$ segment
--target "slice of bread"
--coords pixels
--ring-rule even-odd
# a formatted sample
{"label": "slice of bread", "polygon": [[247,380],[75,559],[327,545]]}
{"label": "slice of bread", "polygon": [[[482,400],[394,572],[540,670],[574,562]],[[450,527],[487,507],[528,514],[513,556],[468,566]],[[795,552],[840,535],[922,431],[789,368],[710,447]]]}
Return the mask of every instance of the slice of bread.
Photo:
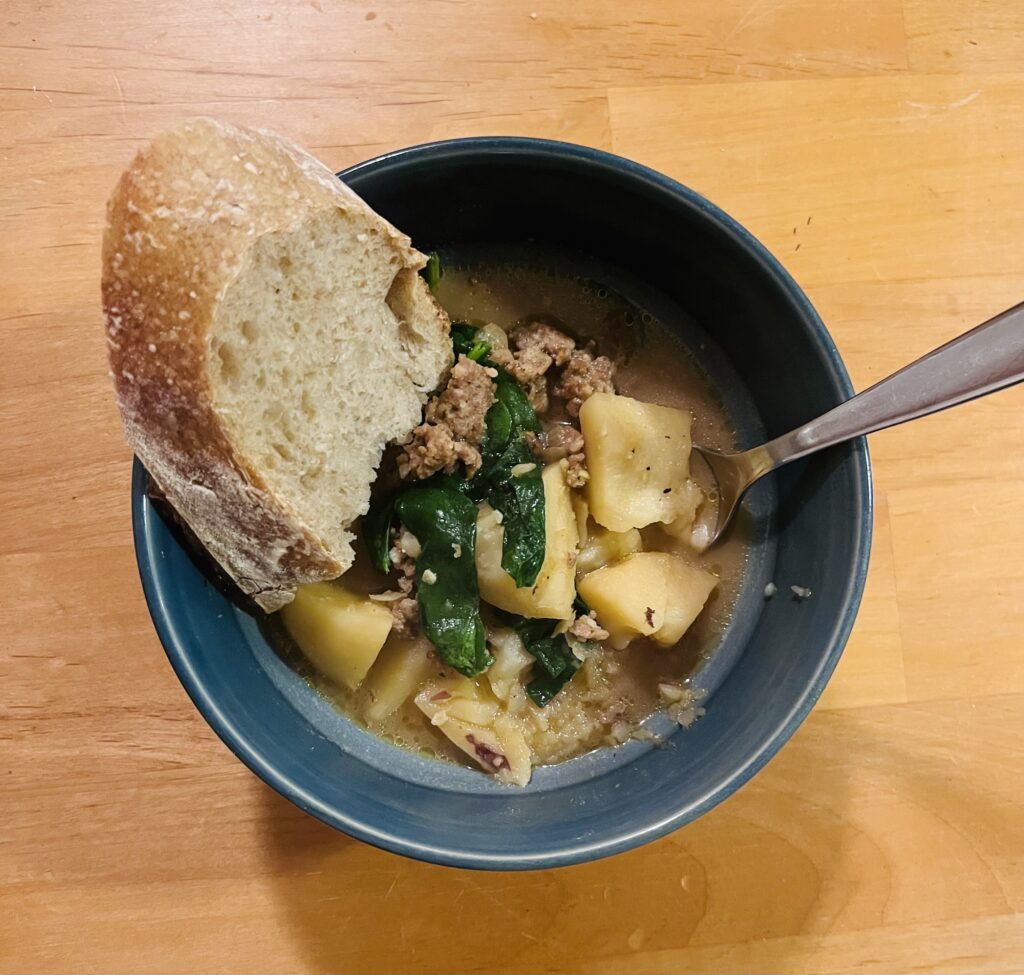
{"label": "slice of bread", "polygon": [[159,137],[136,157],[111,195],[104,241],[102,290],[111,369],[128,442],[178,513],[243,590],[270,612],[290,601],[296,585],[337,577],[353,562],[351,523],[368,508],[370,487],[385,444],[404,437],[420,421],[422,404],[450,367],[449,321],[418,273],[426,261],[405,236],[376,214],[317,160],[275,135],[200,119]]}

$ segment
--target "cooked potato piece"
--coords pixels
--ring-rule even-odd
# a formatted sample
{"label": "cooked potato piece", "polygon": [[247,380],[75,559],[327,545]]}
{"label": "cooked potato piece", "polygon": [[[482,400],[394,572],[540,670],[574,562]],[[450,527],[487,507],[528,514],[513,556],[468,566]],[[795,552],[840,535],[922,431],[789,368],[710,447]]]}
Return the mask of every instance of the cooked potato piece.
{"label": "cooked potato piece", "polygon": [[331,583],[314,583],[299,587],[292,602],[280,610],[285,627],[305,655],[318,670],[333,681],[353,689],[360,685],[383,647],[392,627],[392,615],[388,608]]}
{"label": "cooked potato piece", "polygon": [[677,556],[663,555],[665,562],[667,602],[662,626],[652,638],[661,645],[668,647],[678,642],[700,614],[712,592],[718,584],[718,578],[709,572],[689,565]]}
{"label": "cooked potato piece", "polygon": [[522,730],[514,718],[507,715],[500,715],[494,722],[493,726],[500,742],[509,765],[508,769],[499,771],[498,778],[511,784],[522,786],[528,784],[531,776],[532,762],[532,753]]}
{"label": "cooked potato piece", "polygon": [[498,714],[498,707],[483,687],[465,678],[433,681],[415,697],[416,704],[437,728],[484,769],[495,774],[500,780],[525,786],[530,776],[530,753],[524,737],[513,719]]}
{"label": "cooked potato piece", "polygon": [[519,715],[531,708],[538,710],[528,696],[524,684],[519,681],[515,681],[510,684],[508,696],[508,699],[505,703],[505,712],[510,715]]}
{"label": "cooked potato piece", "polygon": [[534,586],[519,588],[501,566],[503,531],[496,512],[486,503],[481,505],[477,524],[476,562],[481,597],[493,606],[530,618],[570,619],[573,613],[572,604],[575,597],[575,574],[574,569],[578,543],[577,523],[564,473],[560,465],[555,463],[546,467],[542,475],[545,495],[545,525],[546,539],[545,558]]}
{"label": "cooked potato piece", "polygon": [[461,719],[449,716],[446,709],[440,707],[431,718],[431,722],[458,747],[477,762],[487,771],[496,773],[501,771],[509,764],[504,753],[504,749],[493,728],[477,725]]}
{"label": "cooked potato piece", "polygon": [[693,533],[694,523],[699,507],[705,499],[704,494],[695,481],[688,479],[679,489],[677,499],[676,517],[670,522],[664,524],[664,530],[673,537],[685,542],[694,548]]}
{"label": "cooked potato piece", "polygon": [[485,726],[492,724],[498,713],[498,705],[495,701],[479,700],[473,700],[462,698],[455,698],[446,705],[445,710],[449,717],[456,718],[478,725]]}
{"label": "cooked potato piece", "polygon": [[689,467],[691,415],[686,411],[642,402],[623,396],[597,392],[584,402],[579,415],[590,476],[586,491],[591,515],[596,522],[609,530],[623,532],[658,522],[671,523],[686,507],[686,498],[681,496],[689,479]]}
{"label": "cooked potato piece", "polygon": [[493,692],[497,698],[507,704],[510,699],[513,686],[518,682],[521,676],[532,664],[534,659],[527,651],[519,635],[513,629],[497,628],[490,628],[488,636],[489,647],[494,657],[494,663],[486,670],[486,676]]}
{"label": "cooked potato piece", "polygon": [[619,561],[629,555],[642,550],[643,544],[639,530],[634,528],[624,532],[613,532],[592,523],[587,528],[587,541],[581,545],[576,565],[577,576],[591,572],[599,568]]}
{"label": "cooked potato piece", "polygon": [[433,681],[417,695],[416,702],[422,709],[421,698],[430,701],[450,701],[454,699],[473,701],[488,701],[492,699],[488,690],[479,682],[482,678],[470,678],[459,675],[450,677],[442,678]]}
{"label": "cooked potato piece", "polygon": [[600,625],[609,631],[613,645],[622,647],[638,636],[648,636],[663,647],[675,644],[696,618],[718,581],[712,574],[689,566],[680,556],[654,552],[632,554],[617,564],[598,569],[579,581],[579,594],[595,612]]}
{"label": "cooked potato piece", "polygon": [[366,679],[369,701],[364,710],[364,718],[371,723],[382,721],[395,711],[416,692],[432,671],[432,662],[428,656],[430,645],[423,639],[394,638],[387,643]]}
{"label": "cooked potato piece", "polygon": [[603,567],[583,577],[578,584],[580,596],[595,613],[601,626],[608,630],[615,645],[623,646],[637,636],[652,636],[663,623],[666,601],[666,578],[659,563],[653,557],[658,553],[639,553],[628,557],[616,565]]}
{"label": "cooked potato piece", "polygon": [[576,490],[571,493],[571,500],[577,524],[578,539],[578,543],[581,547],[587,542],[589,527],[589,505],[583,495]]}

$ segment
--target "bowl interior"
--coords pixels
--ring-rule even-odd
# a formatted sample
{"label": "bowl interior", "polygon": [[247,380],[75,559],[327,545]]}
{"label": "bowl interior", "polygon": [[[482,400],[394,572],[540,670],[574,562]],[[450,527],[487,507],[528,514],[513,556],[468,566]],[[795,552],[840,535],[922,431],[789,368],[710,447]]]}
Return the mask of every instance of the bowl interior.
{"label": "bowl interior", "polygon": [[[870,532],[870,487],[866,449],[859,441],[784,470],[751,493],[746,514],[756,542],[732,624],[697,681],[710,695],[705,716],[661,749],[635,741],[538,772],[527,789],[511,790],[482,775],[403,752],[356,727],[310,690],[269,648],[255,622],[220,594],[145,497],[145,474],[137,464],[133,486],[137,554],[148,601],[167,653],[186,688],[214,729],[249,766],[280,792],[329,824],[391,850],[438,862],[484,868],[519,869],[575,862],[623,850],[685,823],[730,794],[772,755],[796,728],[820,693],[845,643],[863,586]],[[784,432],[847,398],[850,386],[835,349],[806,299],[772,258],[745,231],[697,195],[642,167],[591,150],[531,140],[464,140],[407,150],[356,166],[341,176],[372,206],[411,236],[419,247],[459,258],[545,252],[565,269],[600,279],[655,314],[693,348],[727,401],[743,445]],[[804,603],[787,598],[789,584],[808,586],[815,594]],[[766,603],[762,588],[771,578],[782,591]]]}

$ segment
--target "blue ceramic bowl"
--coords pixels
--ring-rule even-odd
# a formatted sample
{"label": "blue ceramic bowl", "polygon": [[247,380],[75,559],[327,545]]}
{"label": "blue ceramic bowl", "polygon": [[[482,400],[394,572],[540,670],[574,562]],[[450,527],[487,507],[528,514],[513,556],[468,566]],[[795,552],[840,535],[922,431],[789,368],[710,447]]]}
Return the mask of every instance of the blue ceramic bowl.
{"label": "blue ceramic bowl", "polygon": [[[754,489],[745,513],[755,544],[732,623],[695,681],[709,693],[706,715],[661,749],[636,741],[537,771],[529,787],[517,791],[481,774],[398,750],[355,726],[313,693],[267,645],[254,619],[225,598],[145,496],[145,473],[137,463],[132,489],[136,552],[149,609],[174,669],[203,716],[237,756],[274,789],[323,822],[380,847],[424,860],[473,868],[528,869],[576,863],[623,851],[668,833],[711,809],[755,774],[795,731],[821,693],[847,640],[862,593],[870,543],[872,504],[867,446],[858,441],[788,468]],[[425,250],[436,248],[453,259],[531,253],[607,282],[662,319],[696,350],[734,414],[743,446],[782,433],[850,396],[849,379],[832,341],[804,294],[765,248],[732,219],[687,187],[625,159],[572,145],[523,139],[460,139],[402,150],[353,167],[340,177]],[[788,585],[810,586],[814,596],[803,603],[789,598]],[[762,590],[769,579],[778,583],[780,594],[766,602]],[[662,715],[652,720],[655,731],[669,731]]]}

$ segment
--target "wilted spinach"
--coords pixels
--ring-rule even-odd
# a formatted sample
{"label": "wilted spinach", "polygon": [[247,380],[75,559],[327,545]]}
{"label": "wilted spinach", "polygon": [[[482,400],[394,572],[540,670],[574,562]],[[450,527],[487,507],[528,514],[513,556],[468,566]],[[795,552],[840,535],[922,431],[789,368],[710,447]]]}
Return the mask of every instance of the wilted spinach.
{"label": "wilted spinach", "polygon": [[456,322],[451,325],[451,336],[455,357],[465,355],[476,362],[485,358],[492,350],[489,343],[476,337],[477,328],[467,323]]}
{"label": "wilted spinach", "polygon": [[512,428],[517,429],[521,432],[530,431],[538,434],[541,429],[538,419],[525,394],[512,376],[506,371],[500,367],[491,365],[497,370],[495,397],[497,402],[501,402],[509,412]]}
{"label": "wilted spinach", "polygon": [[473,676],[485,670],[494,660],[486,649],[485,630],[479,611],[479,594],[475,562],[475,547],[477,508],[471,500],[455,490],[418,486],[397,498],[395,509],[403,524],[419,541],[422,551],[416,561],[417,594],[424,631],[445,663],[467,676]]}
{"label": "wilted spinach", "polygon": [[[525,433],[541,431],[539,422],[523,391],[508,373],[488,360],[489,344],[476,339],[476,329],[464,322],[452,325],[452,339],[455,355],[466,355],[497,371],[494,402],[487,412],[485,437],[481,444],[482,467],[470,478],[443,471],[402,492],[396,499],[373,505],[364,520],[364,533],[373,563],[384,572],[389,571],[390,530],[396,515],[421,544],[422,552],[416,561],[417,593],[425,633],[446,663],[468,676],[476,675],[494,661],[486,650],[484,629],[479,614],[479,592],[475,566],[476,504],[486,499],[503,516],[502,566],[520,588],[536,583],[545,554],[545,501],[541,471],[526,442]],[[538,651],[548,662],[545,673],[552,682],[565,670],[564,684],[579,665],[561,637]],[[543,690],[540,684],[530,695],[543,706],[559,689]],[[559,671],[556,662],[566,651],[569,657]],[[433,583],[423,583],[423,573],[429,573]]]}
{"label": "wilted spinach", "polygon": [[[430,485],[454,489],[476,501],[486,500],[503,515],[502,567],[513,579],[518,587],[532,586],[536,581],[545,555],[545,503],[541,469],[525,440],[525,432],[539,433],[542,427],[520,386],[505,370],[483,357],[480,364],[496,369],[495,399],[486,416],[485,436],[480,446],[482,466],[472,478],[462,479],[453,474],[438,474],[427,481]],[[456,354],[473,355],[481,346],[489,352],[489,346],[475,339],[476,328],[466,323],[457,323],[452,326],[453,346]],[[530,470],[513,476],[513,470],[529,464],[535,465]]]}
{"label": "wilted spinach", "polygon": [[372,498],[368,512],[362,519],[362,534],[371,562],[375,568],[384,573],[388,573],[392,567],[390,560],[391,539],[390,534],[394,519],[396,499],[393,493],[388,495]]}
{"label": "wilted spinach", "polygon": [[540,619],[520,619],[512,625],[527,649],[537,662],[538,666],[534,668],[535,675],[526,688],[527,693],[538,707],[545,707],[573,676],[581,666],[581,661],[574,655],[563,633],[555,636],[554,631],[559,621]]}
{"label": "wilted spinach", "polygon": [[574,675],[582,664],[574,655],[571,661],[559,675],[553,676],[546,671],[533,678],[527,686],[525,691],[538,707],[545,707],[562,689]]}
{"label": "wilted spinach", "polygon": [[432,292],[435,290],[443,275],[443,270],[438,253],[432,252],[428,256],[427,264],[423,270],[424,277]]}
{"label": "wilted spinach", "polygon": [[[540,424],[524,393],[509,374],[499,368],[495,386],[495,401],[487,413],[487,432],[481,447],[483,465],[475,477],[487,484],[485,496],[493,508],[503,513],[503,532],[502,566],[519,587],[534,585],[544,560],[545,548],[545,503],[541,469],[525,440],[526,432],[540,432]],[[534,466],[524,473],[513,474],[517,467],[530,464]]]}

